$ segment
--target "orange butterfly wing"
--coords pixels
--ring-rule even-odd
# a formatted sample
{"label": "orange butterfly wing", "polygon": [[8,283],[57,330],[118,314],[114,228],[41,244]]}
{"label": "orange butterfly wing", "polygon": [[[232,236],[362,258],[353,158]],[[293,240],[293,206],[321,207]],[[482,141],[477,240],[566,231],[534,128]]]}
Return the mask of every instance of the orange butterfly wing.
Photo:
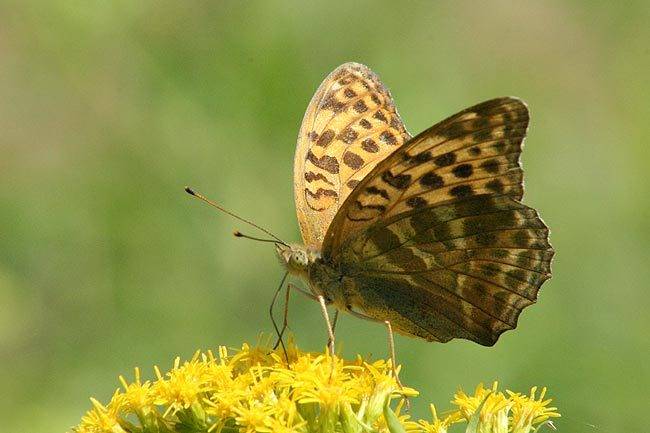
{"label": "orange butterfly wing", "polygon": [[329,226],[340,206],[354,188],[380,161],[410,138],[395,108],[390,93],[375,74],[365,66],[355,63],[346,63],[334,70],[322,83],[311,100],[304,117],[297,142],[294,164],[294,191],[297,215],[303,240],[307,246],[319,249]]}

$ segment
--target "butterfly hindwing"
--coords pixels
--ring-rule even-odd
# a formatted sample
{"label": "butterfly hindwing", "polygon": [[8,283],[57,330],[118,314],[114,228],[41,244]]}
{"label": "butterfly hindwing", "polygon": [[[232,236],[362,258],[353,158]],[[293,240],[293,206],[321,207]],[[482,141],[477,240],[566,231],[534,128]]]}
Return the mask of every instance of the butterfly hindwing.
{"label": "butterfly hindwing", "polygon": [[294,192],[299,224],[304,242],[310,247],[320,247],[327,229],[337,210],[352,190],[379,162],[410,138],[395,108],[390,93],[375,74],[366,67],[356,63],[346,63],[337,68],[323,81],[313,98],[305,114],[299,135],[294,164]]}
{"label": "butterfly hindwing", "polygon": [[548,241],[548,230],[535,211],[519,202],[523,193],[523,173],[519,164],[519,157],[529,118],[525,104],[516,98],[497,98],[464,110],[411,139],[375,167],[349,196],[330,225],[323,247],[323,255],[348,276],[347,289],[352,295],[354,307],[379,320],[390,320],[398,331],[432,340],[446,341],[452,338],[465,338],[487,345],[492,345],[503,331],[514,328],[521,310],[535,301],[540,286],[550,275],[550,262],[553,252]]}
{"label": "butterfly hindwing", "polygon": [[550,263],[553,253],[547,239],[548,230],[535,211],[507,196],[477,195],[451,203],[417,209],[377,222],[345,245],[339,260],[349,280],[346,290],[351,294],[354,306],[366,314],[381,320],[390,320],[396,330],[430,340],[447,341],[451,338],[466,338],[484,345],[492,345],[501,333],[515,327],[521,310],[536,301],[538,289],[550,275]]}

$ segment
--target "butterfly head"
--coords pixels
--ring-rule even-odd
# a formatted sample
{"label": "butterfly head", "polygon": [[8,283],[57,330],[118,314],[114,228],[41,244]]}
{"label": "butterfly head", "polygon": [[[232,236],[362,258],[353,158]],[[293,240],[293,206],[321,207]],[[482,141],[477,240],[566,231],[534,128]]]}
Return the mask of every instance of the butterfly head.
{"label": "butterfly head", "polygon": [[309,266],[320,256],[317,252],[310,249],[303,245],[295,244],[284,244],[276,243],[276,252],[282,264],[288,271],[290,273],[297,276],[306,276]]}

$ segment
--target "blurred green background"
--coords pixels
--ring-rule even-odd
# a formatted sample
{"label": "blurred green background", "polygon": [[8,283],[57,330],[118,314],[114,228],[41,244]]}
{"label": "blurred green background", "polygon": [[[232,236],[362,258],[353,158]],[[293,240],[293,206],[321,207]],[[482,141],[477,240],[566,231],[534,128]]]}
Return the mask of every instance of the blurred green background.
{"label": "blurred green background", "polygon": [[[646,2],[460,2],[329,1],[311,4],[287,1],[3,1],[0,5],[0,368],[2,431],[64,431],[78,422],[93,395],[105,401],[117,386],[117,374],[130,374],[134,366],[168,368],[174,356],[190,357],[195,349],[240,344],[272,329],[267,314],[271,295],[282,274],[271,246],[233,239],[233,228],[250,229],[190,199],[181,189],[187,183],[290,240],[299,240],[292,195],[292,160],[298,128],[309,99],[324,76],[344,61],[369,64],[390,88],[412,134],[465,107],[495,96],[516,95],[529,102],[533,119],[523,158],[526,174],[526,203],[538,208],[551,229],[556,254],[553,279],[544,285],[538,305],[526,310],[516,331],[505,334],[493,349],[458,340],[444,345],[403,338],[396,341],[404,382],[423,391],[413,405],[417,415],[426,416],[429,400],[444,409],[455,390],[498,379],[506,387],[524,391],[534,384],[547,386],[564,416],[556,424],[565,432],[633,432],[647,428],[648,390],[650,386],[649,196],[650,71],[650,8]],[[386,355],[384,328],[344,316],[337,334],[346,354]],[[316,303],[294,296],[289,320],[302,348],[321,350],[326,338]]]}

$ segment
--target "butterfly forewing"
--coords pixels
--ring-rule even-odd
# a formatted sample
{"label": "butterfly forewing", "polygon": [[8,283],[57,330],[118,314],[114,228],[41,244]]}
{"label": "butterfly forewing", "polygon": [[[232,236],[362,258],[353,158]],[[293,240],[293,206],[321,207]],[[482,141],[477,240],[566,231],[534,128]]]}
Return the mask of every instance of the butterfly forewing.
{"label": "butterfly forewing", "polygon": [[501,333],[515,327],[521,310],[535,301],[540,286],[550,275],[550,263],[553,253],[548,240],[548,230],[535,211],[519,202],[523,192],[519,157],[528,122],[528,111],[524,103],[514,98],[498,98],[467,109],[438,124],[409,141],[376,166],[349,196],[330,225],[323,247],[323,256],[346,275],[344,288],[349,294],[352,306],[379,320],[390,320],[399,332],[437,341],[447,341],[452,338],[466,338],[485,345],[494,344]]}
{"label": "butterfly forewing", "polygon": [[471,107],[437,124],[410,140],[375,167],[348,199],[332,224],[323,250],[338,251],[341,240],[366,227],[376,219],[383,219],[412,209],[460,199],[473,195],[484,194],[506,194],[520,201],[523,193],[523,173],[519,164],[519,157],[529,118],[526,105],[516,98],[498,98]]}
{"label": "butterfly forewing", "polygon": [[299,224],[304,242],[310,247],[320,247],[328,227],[338,209],[353,189],[379,162],[410,138],[395,108],[390,93],[375,74],[366,67],[355,63],[346,63],[335,70],[323,81],[309,105],[300,130],[294,164],[294,191]]}

